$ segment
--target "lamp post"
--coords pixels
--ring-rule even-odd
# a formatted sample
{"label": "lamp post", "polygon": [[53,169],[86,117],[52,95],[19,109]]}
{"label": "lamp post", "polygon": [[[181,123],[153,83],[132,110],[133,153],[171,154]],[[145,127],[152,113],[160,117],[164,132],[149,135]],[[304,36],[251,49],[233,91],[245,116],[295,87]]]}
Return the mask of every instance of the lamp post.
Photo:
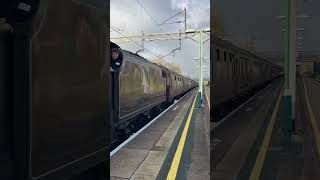
{"label": "lamp post", "polygon": [[285,34],[285,63],[284,67],[285,71],[285,78],[283,98],[282,103],[283,111],[281,115],[281,126],[283,131],[284,137],[283,142],[286,144],[290,143],[291,139],[291,132],[295,130],[295,112],[296,90],[296,59],[298,51],[296,50],[300,47],[295,47],[298,45],[303,45],[301,43],[296,44],[296,40],[303,40],[303,37],[296,37],[296,33],[306,30],[303,28],[296,28],[296,22],[297,18],[302,19],[311,19],[312,17],[308,15],[301,14],[296,16],[296,0],[287,0],[287,16],[277,16],[278,19],[282,19],[286,20],[286,29],[282,30]]}
{"label": "lamp post", "polygon": [[286,21],[286,37],[285,60],[285,77],[284,90],[282,104],[283,110],[281,120],[281,125],[283,133],[283,143],[288,145],[291,141],[291,133],[294,128],[295,120],[295,103],[296,71],[296,29],[296,0],[288,0],[288,9]]}
{"label": "lamp post", "polygon": [[201,103],[202,103],[203,98],[202,94],[203,96],[202,92],[204,91],[202,91],[203,77],[202,79],[203,74],[202,69],[203,69],[202,65],[203,61],[202,57],[203,53],[202,55],[203,41],[202,37],[203,35],[203,31],[201,30],[198,31],[199,35],[199,58],[200,62],[199,73],[200,73],[199,76],[199,88]]}
{"label": "lamp post", "polygon": [[199,34],[199,42],[198,40],[199,46],[198,51],[198,58],[193,58],[196,60],[198,59],[199,61],[199,87],[200,99],[201,105],[203,101],[203,59],[204,61],[203,54],[203,45],[204,43],[203,38],[203,34],[207,33],[205,32],[210,32],[210,28],[206,28],[208,29],[193,30],[195,29],[186,30],[185,32],[186,34],[191,33]]}

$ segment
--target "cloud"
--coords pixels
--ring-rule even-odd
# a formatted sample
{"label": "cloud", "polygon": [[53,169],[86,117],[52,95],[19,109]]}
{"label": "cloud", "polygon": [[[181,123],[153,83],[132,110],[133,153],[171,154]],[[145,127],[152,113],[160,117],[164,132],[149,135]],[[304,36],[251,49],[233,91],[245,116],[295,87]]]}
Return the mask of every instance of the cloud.
{"label": "cloud", "polygon": [[171,0],[171,7],[173,10],[178,9],[184,10],[182,9],[186,8],[189,9],[190,3],[191,5],[190,0]]}
{"label": "cloud", "polygon": [[[128,35],[140,35],[142,29],[144,33],[167,32],[178,32],[179,30],[184,28],[182,24],[178,24],[164,25],[160,28],[141,7],[135,0],[110,0],[110,16],[111,25],[121,29],[121,33]],[[152,16],[159,22],[181,11],[185,8],[187,8],[187,18],[188,28],[205,28],[209,27],[209,19],[210,11],[209,0],[165,0],[159,1],[139,0]],[[163,59],[168,62],[178,64],[180,65],[183,72],[189,74],[192,78],[197,78],[199,73],[195,66],[198,63],[192,59],[198,56],[198,45],[192,41],[184,39],[182,42],[182,51],[176,51],[175,55],[168,56]],[[166,41],[159,41],[145,42],[144,47],[152,52],[152,54],[146,50],[140,53],[139,54],[149,60],[156,59],[155,55],[162,56],[167,54],[171,51],[179,46],[179,40],[168,40]],[[122,48],[134,52],[138,51],[141,47],[134,43],[124,43],[118,45]],[[206,43],[204,52],[204,56],[209,56],[209,43]],[[111,37],[116,37],[121,36],[116,32],[111,32]],[[183,16],[178,16],[172,21],[182,20]],[[205,76],[209,77],[209,70]],[[209,67],[209,63],[207,63],[207,67]]]}
{"label": "cloud", "polygon": [[187,23],[189,27],[194,28],[206,28],[210,26],[210,0],[201,0],[203,1],[195,0],[171,0],[171,7],[174,11],[176,9],[183,10],[185,7],[187,10]]}

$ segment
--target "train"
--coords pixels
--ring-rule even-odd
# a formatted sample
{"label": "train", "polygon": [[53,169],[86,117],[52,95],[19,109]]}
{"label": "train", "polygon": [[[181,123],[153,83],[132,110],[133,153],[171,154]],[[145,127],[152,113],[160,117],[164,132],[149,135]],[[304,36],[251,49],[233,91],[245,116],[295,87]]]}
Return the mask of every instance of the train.
{"label": "train", "polygon": [[110,82],[110,74],[108,70],[109,58],[106,52],[108,48],[108,34],[106,29],[109,25],[109,5],[106,1],[94,0],[83,0],[77,1],[67,0],[23,1],[0,1],[0,180],[26,180],[35,179],[42,180],[57,179],[62,180],[69,179],[76,180],[109,179],[109,144],[110,132],[109,128]]}
{"label": "train", "polygon": [[[5,1],[0,3],[0,160],[0,180],[17,180],[36,179],[41,180],[64,179],[75,180],[108,179],[111,133],[111,128],[124,129],[130,125],[129,121],[149,112],[165,103],[172,101],[191,87],[195,86],[195,82],[158,65],[151,63],[136,55],[122,50],[124,59],[117,86],[111,86],[112,77],[109,68],[110,59],[109,54],[110,46],[107,29],[110,22],[108,2],[97,0],[81,0],[77,1],[69,0],[48,0],[46,1]],[[111,108],[111,102],[112,92],[118,93],[116,101],[118,108]],[[116,121],[111,120],[113,115]],[[114,92],[112,88],[119,89]]]}
{"label": "train", "polygon": [[112,88],[114,92],[112,98],[114,98],[112,105],[111,113],[113,116],[111,124],[112,124],[112,131],[114,135],[113,137],[128,130],[133,122],[139,121],[142,115],[148,116],[152,110],[161,108],[165,105],[172,103],[176,99],[194,88],[199,84],[196,81],[170,70],[164,66],[153,63],[147,60],[139,55],[120,48],[117,44],[110,42],[110,49],[116,49],[121,53],[119,57],[122,57],[122,64],[119,72],[112,76],[113,86]]}
{"label": "train", "polygon": [[258,56],[254,53],[239,47],[227,41],[213,35],[211,37],[211,48],[210,52],[212,59],[210,64],[211,68],[211,95],[212,93],[211,100],[212,104],[210,120],[215,121],[220,119],[214,119],[214,114],[218,116],[226,112],[226,107],[232,102],[250,93],[262,88],[273,80],[283,75],[283,68],[280,66],[271,62],[264,58]]}

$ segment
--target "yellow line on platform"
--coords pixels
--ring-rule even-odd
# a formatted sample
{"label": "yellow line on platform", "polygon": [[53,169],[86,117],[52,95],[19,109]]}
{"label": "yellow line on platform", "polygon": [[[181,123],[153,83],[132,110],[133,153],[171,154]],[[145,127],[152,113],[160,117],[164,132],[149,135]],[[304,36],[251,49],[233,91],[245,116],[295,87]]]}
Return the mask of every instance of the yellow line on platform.
{"label": "yellow line on platform", "polygon": [[197,92],[196,94],[189,114],[184,128],[182,134],[176,151],[170,168],[168,173],[167,180],[175,180],[178,170],[181,159],[182,154],[184,147],[187,135],[188,130],[190,125],[190,123],[192,116],[195,104],[197,97]]}
{"label": "yellow line on platform", "polygon": [[260,176],[261,172],[268,149],[270,142],[274,125],[275,123],[276,116],[278,111],[280,102],[282,97],[283,91],[283,87],[282,89],[276,103],[275,109],[273,111],[270,122],[269,122],[263,141],[261,147],[256,160],[252,171],[250,176],[249,180],[258,180]]}
{"label": "yellow line on platform", "polygon": [[315,117],[310,103],[309,98],[307,94],[307,89],[304,81],[303,79],[303,83],[305,92],[305,97],[308,109],[309,114],[312,127],[314,132],[315,138],[317,148],[318,156],[318,160],[320,157],[320,136],[318,127],[316,122],[316,118]]}
{"label": "yellow line on platform", "polygon": [[209,109],[210,111],[210,101],[207,94],[207,91],[205,89],[205,94],[207,102]]}

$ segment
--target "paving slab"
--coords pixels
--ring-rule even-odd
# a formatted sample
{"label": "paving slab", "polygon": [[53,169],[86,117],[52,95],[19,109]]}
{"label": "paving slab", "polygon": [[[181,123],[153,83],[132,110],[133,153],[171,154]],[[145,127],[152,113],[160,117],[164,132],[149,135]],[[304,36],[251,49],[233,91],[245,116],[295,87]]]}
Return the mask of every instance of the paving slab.
{"label": "paving slab", "polygon": [[193,90],[175,105],[160,117],[152,124],[125,146],[118,152],[111,157],[110,164],[110,173],[111,179],[123,178],[124,179],[145,179],[150,180],[156,178],[167,155],[169,149],[173,140],[176,135],[179,128],[191,104],[196,91],[197,90]]}

